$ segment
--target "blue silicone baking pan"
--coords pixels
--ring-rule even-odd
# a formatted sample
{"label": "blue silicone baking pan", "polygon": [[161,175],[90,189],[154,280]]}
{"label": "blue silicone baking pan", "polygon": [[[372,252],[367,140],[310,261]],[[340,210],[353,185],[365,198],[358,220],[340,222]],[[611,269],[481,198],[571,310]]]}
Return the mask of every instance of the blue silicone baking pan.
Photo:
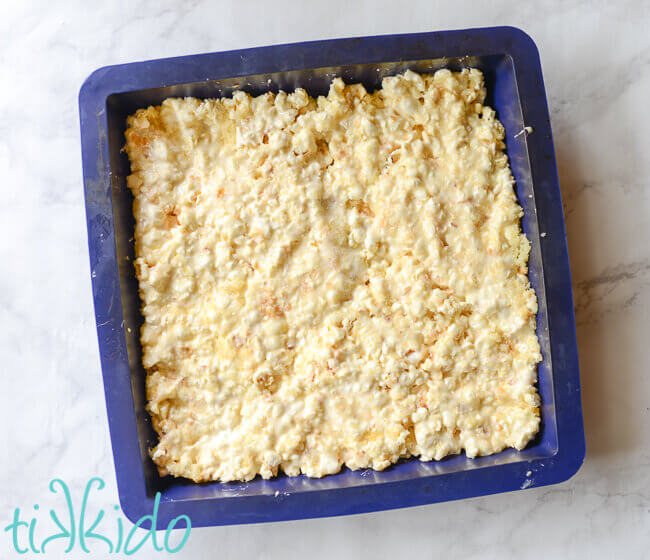
{"label": "blue silicone baking pan", "polygon": [[[418,505],[560,483],[574,474],[583,462],[585,450],[571,281],[562,206],[546,98],[538,52],[531,38],[515,27],[488,28],[320,41],[180,57],[98,68],[84,83],[79,95],[84,182],[92,285],[107,410],[120,500],[125,515],[133,521],[152,511],[156,494],[160,492],[159,527],[181,514],[189,515],[193,526],[237,524],[350,514]],[[429,463],[408,459],[384,471],[345,471],[320,479],[281,477],[271,480],[256,479],[247,483],[197,483],[159,476],[147,452],[157,441],[145,408],[145,379],[138,336],[142,320],[134,266],[132,197],[125,185],[130,163],[122,152],[126,117],[139,108],[161,103],[167,97],[192,96],[201,98],[227,96],[239,89],[255,94],[301,87],[312,95],[326,94],[332,78],[340,75],[347,82],[362,82],[369,91],[379,88],[383,77],[407,70],[430,72],[445,67],[456,70],[471,66],[483,70],[488,93],[487,104],[495,108],[506,131],[507,152],[516,181],[516,191],[524,212],[522,226],[531,243],[530,278],[539,298],[538,331],[543,357],[538,372],[542,425],[538,437],[523,451],[508,450],[492,456],[470,459],[460,455]]]}

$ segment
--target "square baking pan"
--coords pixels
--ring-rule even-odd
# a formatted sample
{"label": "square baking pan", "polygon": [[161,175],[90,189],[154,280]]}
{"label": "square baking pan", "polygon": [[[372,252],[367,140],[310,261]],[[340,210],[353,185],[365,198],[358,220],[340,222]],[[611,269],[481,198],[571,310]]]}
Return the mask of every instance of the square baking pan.
{"label": "square baking pan", "polygon": [[[85,197],[93,294],[108,417],[120,500],[123,511],[131,521],[152,511],[156,494],[160,493],[158,524],[163,527],[177,515],[188,514],[194,526],[262,522],[350,514],[417,505],[541,486],[565,481],[579,469],[585,452],[573,303],[563,212],[547,105],[538,51],[528,35],[512,27],[490,28],[319,41],[198,55],[105,67],[94,72],[84,83],[79,95]],[[483,71],[487,90],[486,104],[494,108],[506,131],[507,153],[516,182],[516,192],[524,213],[521,226],[532,244],[528,274],[539,299],[537,327],[543,358],[538,369],[538,386],[541,399],[541,431],[524,451],[509,450],[490,456],[469,459],[463,454],[428,463],[407,459],[381,472],[347,470],[319,479],[281,476],[271,480],[256,479],[246,483],[193,483],[187,480],[159,476],[147,451],[157,443],[145,405],[145,372],[142,365],[139,332],[142,320],[134,267],[132,196],[125,184],[130,162],[122,151],[127,116],[138,109],[162,102],[165,98],[191,96],[201,98],[228,96],[238,89],[254,94],[302,87],[311,95],[327,94],[330,81],[338,75],[348,83],[361,82],[370,91],[380,88],[382,77],[406,71],[432,72],[443,67],[456,70],[471,66]]]}

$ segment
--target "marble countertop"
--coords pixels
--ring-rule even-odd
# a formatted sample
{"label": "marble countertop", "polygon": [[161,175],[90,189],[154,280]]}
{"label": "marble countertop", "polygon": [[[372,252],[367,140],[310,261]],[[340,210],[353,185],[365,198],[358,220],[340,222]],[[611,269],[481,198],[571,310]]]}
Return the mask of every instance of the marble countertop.
{"label": "marble countertop", "polygon": [[[80,0],[7,2],[0,20],[0,166],[4,171],[0,217],[0,348],[4,399],[0,411],[2,447],[0,515],[6,527],[16,507],[40,520],[35,532],[42,535],[46,511],[62,499],[48,491],[48,482],[56,476],[67,482],[74,500],[79,500],[89,477],[104,478],[107,487],[91,495],[89,509],[112,508],[117,500],[92,307],[82,185],[77,97],[80,84],[97,66],[139,60],[314,39],[511,24],[528,31],[540,49],[550,108],[566,216],[574,285],[587,445],[587,461],[575,477],[560,485],[417,508],[349,517],[249,526],[195,529],[177,558],[205,558],[210,551],[224,558],[325,558],[396,557],[405,550],[427,558],[442,553],[448,558],[612,558],[617,551],[630,558],[650,558],[650,341],[650,245],[646,226],[650,220],[650,158],[643,138],[650,126],[647,98],[650,87],[650,5],[645,2],[490,2],[414,2],[333,0],[317,3],[172,1],[88,3]],[[90,557],[76,548],[68,556],[53,544],[43,558]],[[14,557],[8,531],[0,535],[0,557]],[[162,557],[150,547],[143,547],[138,558]]]}

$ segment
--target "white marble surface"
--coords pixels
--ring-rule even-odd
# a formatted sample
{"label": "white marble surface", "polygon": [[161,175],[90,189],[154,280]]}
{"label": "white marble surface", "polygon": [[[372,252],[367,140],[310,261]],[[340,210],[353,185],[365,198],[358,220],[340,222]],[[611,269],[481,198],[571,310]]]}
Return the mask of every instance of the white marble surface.
{"label": "white marble surface", "polygon": [[[650,9],[647,2],[503,2],[416,2],[331,0],[312,4],[287,2],[127,1],[96,3],[67,0],[3,2],[0,20],[0,168],[3,172],[0,218],[0,347],[3,396],[0,417],[2,445],[0,515],[5,527],[15,506],[28,511],[38,502],[43,512],[56,502],[46,493],[49,480],[57,475],[68,482],[77,500],[89,476],[103,476],[108,487],[91,498],[92,509],[111,507],[117,500],[94,326],[84,216],[76,94],[85,77],[97,67],[120,62],[312,39],[509,24],[525,28],[539,45],[550,105],[566,213],[576,300],[587,447],[587,461],[576,477],[561,485],[451,503],[360,516],[253,526],[195,529],[178,558],[261,558],[302,557],[319,558],[397,557],[406,550],[421,557],[474,558],[613,558],[618,551],[627,558],[650,558],[650,243],[650,155],[648,151],[650,72]],[[0,533],[0,558],[12,557],[8,533]],[[148,546],[138,553],[139,558],[161,557]],[[44,557],[64,557],[53,548]],[[77,549],[69,557],[89,558]]]}

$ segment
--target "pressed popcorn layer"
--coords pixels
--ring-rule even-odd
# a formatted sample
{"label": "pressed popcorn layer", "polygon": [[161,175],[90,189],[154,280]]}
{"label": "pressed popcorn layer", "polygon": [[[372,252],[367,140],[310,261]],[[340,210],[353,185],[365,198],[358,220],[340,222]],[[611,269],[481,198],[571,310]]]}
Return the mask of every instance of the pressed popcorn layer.
{"label": "pressed popcorn layer", "polygon": [[141,334],[149,410],[160,441],[151,454],[161,473],[202,480],[247,480],[284,473],[319,477],[347,467],[383,469],[403,456],[431,460],[464,450],[469,457],[525,446],[539,429],[536,365],[541,358],[535,327],[537,300],[526,275],[529,244],[519,226],[522,210],[516,200],[503,142],[504,131],[491,108],[484,106],[483,76],[478,70],[439,71],[432,75],[405,74],[383,79],[383,88],[370,95],[363,87],[334,80],[327,97],[311,98],[303,90],[252,97],[239,91],[229,100],[168,99],[160,106],[141,110],[129,118],[125,146],[133,168],[127,184],[134,194],[136,265],[145,322]]}

